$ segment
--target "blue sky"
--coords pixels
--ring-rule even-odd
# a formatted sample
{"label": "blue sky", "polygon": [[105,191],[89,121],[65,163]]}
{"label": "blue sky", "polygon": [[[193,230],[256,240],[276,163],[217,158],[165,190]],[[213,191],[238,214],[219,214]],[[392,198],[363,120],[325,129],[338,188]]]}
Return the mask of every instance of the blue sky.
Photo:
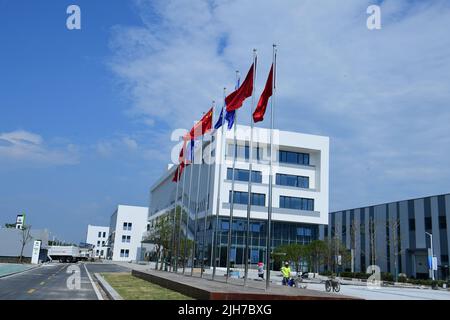
{"label": "blue sky", "polygon": [[[259,61],[257,92],[261,91],[270,65],[272,42],[279,44],[276,128],[331,136],[330,182],[330,208],[334,210],[433,194],[449,192],[450,98],[450,4],[444,0],[417,1],[395,0],[377,1],[382,7],[382,30],[370,31],[366,28],[366,7],[376,1],[350,0],[340,3],[333,1],[257,1],[233,1],[61,0],[34,1],[16,0],[0,0],[0,224],[13,220],[18,212],[26,212],[33,228],[48,227],[57,237],[77,242],[84,239],[87,224],[107,224],[116,204],[148,205],[148,188],[160,175],[170,160],[170,133],[177,128],[186,128],[207,109],[212,99],[220,101],[223,86],[233,88],[234,70],[246,71],[251,61],[251,50],[258,47]],[[82,30],[70,31],[65,28],[66,8],[70,3],[81,6]],[[239,117],[245,123],[248,112]]]}

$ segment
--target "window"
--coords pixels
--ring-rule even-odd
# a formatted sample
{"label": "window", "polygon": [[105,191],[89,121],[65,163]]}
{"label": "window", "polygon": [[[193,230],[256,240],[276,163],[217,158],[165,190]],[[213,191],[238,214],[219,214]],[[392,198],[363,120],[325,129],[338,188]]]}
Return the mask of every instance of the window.
{"label": "window", "polygon": [[314,211],[314,199],[302,198],[284,196],[280,196],[280,208],[284,208],[293,209],[299,210]]}
{"label": "window", "polygon": [[439,216],[439,228],[441,229],[445,229],[447,228],[446,217],[447,216]]}
{"label": "window", "polygon": [[103,238],[107,237],[106,236],[106,232],[103,232]]}
{"label": "window", "polygon": [[100,255],[99,254],[99,250],[96,250],[96,256]]}
{"label": "window", "polygon": [[123,230],[128,231],[126,230],[131,231],[132,225],[132,223],[130,223],[124,222],[123,225]]}
{"label": "window", "polygon": [[100,246],[100,241],[97,241],[97,246]]}
{"label": "window", "polygon": [[98,236],[100,239],[101,236],[101,232],[98,232]]}
{"label": "window", "polygon": [[431,217],[425,217],[425,229],[427,230],[431,230],[432,228],[432,221]]}
{"label": "window", "polygon": [[[239,145],[238,143],[237,148],[237,158],[245,159],[248,160],[250,156],[249,155],[250,148],[249,145]],[[259,160],[262,159],[262,153],[263,149],[259,147],[253,147],[253,159]],[[229,144],[228,147],[228,156],[233,157],[234,157],[235,145],[233,144]]]}
{"label": "window", "polygon": [[101,256],[105,255],[104,254],[104,250],[101,250],[100,253]]}
{"label": "window", "polygon": [[[237,204],[247,204],[248,202],[248,192],[241,192],[235,191],[234,194],[234,203]],[[265,194],[252,193],[251,205],[260,206],[265,206]],[[231,203],[232,192],[230,190],[229,193],[229,203]]]}
{"label": "window", "polygon": [[276,184],[279,185],[290,186],[302,188],[309,188],[309,177],[283,174],[278,174],[277,172],[276,177]]}
{"label": "window", "polygon": [[120,257],[129,257],[129,249],[121,249],[120,253]]}
{"label": "window", "polygon": [[279,150],[279,162],[284,163],[294,164],[303,165],[309,165],[310,163],[310,158],[309,154],[296,152],[286,151]]}
{"label": "window", "polygon": [[102,245],[104,248],[105,245],[105,241],[102,241]]}
{"label": "window", "polygon": [[411,218],[410,220],[409,218],[409,230],[411,231],[415,231],[415,219]]}
{"label": "window", "polygon": [[[239,169],[235,169],[235,180],[240,181],[248,181],[249,179],[249,170]],[[262,183],[262,173],[259,171],[253,171],[252,169],[252,182],[258,183]],[[227,168],[227,179],[232,181],[233,177],[233,169],[231,168]]]}
{"label": "window", "polygon": [[131,236],[129,236],[123,235],[122,238],[122,242],[125,243],[130,243]]}

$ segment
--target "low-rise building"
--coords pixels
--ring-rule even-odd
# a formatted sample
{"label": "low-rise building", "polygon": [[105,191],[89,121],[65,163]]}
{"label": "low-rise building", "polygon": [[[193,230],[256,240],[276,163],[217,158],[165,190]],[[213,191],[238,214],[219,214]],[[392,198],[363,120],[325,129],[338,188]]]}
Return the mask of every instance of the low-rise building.
{"label": "low-rise building", "polygon": [[92,251],[92,256],[95,258],[105,258],[108,256],[108,252],[109,246],[108,247],[109,230],[109,226],[100,226],[88,225],[86,240],[86,243],[93,246]]}
{"label": "low-rise building", "polygon": [[108,257],[114,261],[136,261],[143,260],[145,249],[142,244],[143,234],[147,231],[148,217],[148,208],[144,207],[123,205],[118,205],[117,209],[113,213],[110,220],[110,233],[108,241],[109,246]]}
{"label": "low-rise building", "polygon": [[26,237],[28,230],[16,228],[0,228],[0,262],[18,262],[21,253],[23,241],[25,240],[25,244],[23,248],[23,262],[30,262],[33,254],[33,247],[35,239],[41,241],[39,257],[38,260],[42,261],[46,261],[47,257],[47,253],[49,232],[45,228],[44,230],[32,229],[29,230],[29,237]]}
{"label": "low-rise building", "polygon": [[432,268],[436,279],[448,279],[449,275],[450,219],[450,194],[438,195],[375,205],[333,212],[329,214],[329,226],[324,227],[324,235],[333,239],[338,238],[353,254],[353,263],[342,267],[349,271],[353,268],[354,272],[365,272],[370,265],[375,265],[379,267],[381,272],[387,272],[394,275],[402,273],[410,277],[422,279],[432,278]]}

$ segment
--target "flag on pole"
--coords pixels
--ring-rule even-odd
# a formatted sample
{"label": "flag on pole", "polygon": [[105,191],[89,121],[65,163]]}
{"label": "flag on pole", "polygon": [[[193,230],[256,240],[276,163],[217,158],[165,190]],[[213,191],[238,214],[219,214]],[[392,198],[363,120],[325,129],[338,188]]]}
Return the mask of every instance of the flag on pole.
{"label": "flag on pole", "polygon": [[255,67],[255,63],[253,63],[249,70],[249,71],[244,81],[240,87],[232,93],[225,98],[226,107],[227,113],[238,109],[243,106],[242,105],[246,98],[251,97],[253,90],[253,81],[254,75],[253,77]]}
{"label": "flag on pole", "polygon": [[192,140],[196,138],[197,137],[204,135],[204,134],[212,129],[212,124],[213,108],[211,108],[194,126],[190,131],[190,140]]}
{"label": "flag on pole", "polygon": [[266,84],[264,89],[261,95],[256,108],[253,114],[253,119],[255,123],[258,122],[263,121],[267,106],[269,98],[272,96],[273,88],[273,64],[272,64]]}
{"label": "flag on pole", "polygon": [[174,174],[174,176],[172,180],[174,182],[178,182],[186,165],[187,165],[185,159],[184,154],[184,150],[186,147],[186,135],[184,138],[184,142],[179,154],[179,164]]}
{"label": "flag on pole", "polygon": [[229,131],[232,128],[235,120],[235,110],[234,110],[230,112],[226,112],[225,118],[228,123],[227,128]]}
{"label": "flag on pole", "polygon": [[214,126],[214,129],[219,129],[223,124],[224,119],[223,116],[224,111],[224,107],[222,107],[220,114],[217,121],[216,122]]}

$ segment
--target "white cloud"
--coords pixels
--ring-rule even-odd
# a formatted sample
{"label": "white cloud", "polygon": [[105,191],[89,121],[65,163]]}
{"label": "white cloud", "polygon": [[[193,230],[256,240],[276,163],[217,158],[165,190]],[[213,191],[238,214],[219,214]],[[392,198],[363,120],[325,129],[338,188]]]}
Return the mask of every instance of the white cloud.
{"label": "white cloud", "polygon": [[[251,51],[254,47],[259,49],[259,63],[257,91],[261,92],[271,61],[271,44],[275,41],[279,46],[278,58],[276,128],[328,135],[331,139],[331,208],[334,209],[433,193],[448,192],[450,176],[447,161],[449,157],[450,115],[450,38],[447,33],[450,27],[450,4],[445,0],[427,1],[387,0],[381,2],[382,30],[370,31],[366,28],[367,8],[373,1],[352,0],[340,1],[285,1],[281,2],[244,0],[236,1],[136,1],[144,26],[116,27],[110,44],[114,54],[110,66],[122,82],[124,90],[132,102],[131,115],[144,118],[145,122],[171,130],[180,127],[186,128],[208,108],[211,100],[221,101],[223,85],[233,88],[234,70],[239,69],[244,75],[251,62]],[[240,112],[240,123],[248,121],[249,112]]]}
{"label": "white cloud", "polygon": [[0,160],[7,161],[11,164],[11,161],[30,164],[59,165],[68,165],[77,164],[79,161],[78,150],[76,146],[72,144],[68,144],[61,146],[49,146],[40,135],[30,132],[22,130],[18,130],[16,131],[0,133]]}

